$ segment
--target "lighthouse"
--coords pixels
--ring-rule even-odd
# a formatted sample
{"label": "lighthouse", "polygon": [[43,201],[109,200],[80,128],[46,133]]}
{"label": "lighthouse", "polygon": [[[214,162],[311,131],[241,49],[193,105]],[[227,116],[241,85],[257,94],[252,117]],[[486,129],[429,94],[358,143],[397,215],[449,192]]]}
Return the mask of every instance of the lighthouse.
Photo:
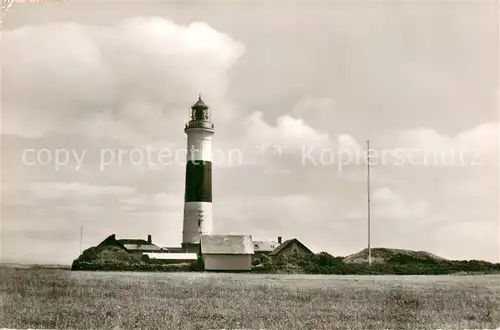
{"label": "lighthouse", "polygon": [[187,153],[184,206],[183,233],[182,247],[185,252],[199,252],[200,236],[203,234],[211,234],[213,229],[212,204],[212,155],[211,140],[214,133],[214,125],[211,121],[209,108],[202,100],[200,95],[198,101],[191,107],[190,120],[185,126],[184,130],[187,135]]}

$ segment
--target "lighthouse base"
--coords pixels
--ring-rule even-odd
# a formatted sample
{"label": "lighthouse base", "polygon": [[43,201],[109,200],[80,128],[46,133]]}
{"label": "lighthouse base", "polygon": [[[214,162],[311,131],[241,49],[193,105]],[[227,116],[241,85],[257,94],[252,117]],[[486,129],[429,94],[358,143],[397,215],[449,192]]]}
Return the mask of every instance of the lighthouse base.
{"label": "lighthouse base", "polygon": [[201,252],[201,246],[200,244],[190,243],[182,243],[182,249],[184,252],[185,253],[196,253],[199,255]]}
{"label": "lighthouse base", "polygon": [[201,234],[211,234],[213,230],[212,219],[212,202],[194,202],[190,201],[184,204],[183,236],[182,241],[184,243],[190,243],[199,244]]}

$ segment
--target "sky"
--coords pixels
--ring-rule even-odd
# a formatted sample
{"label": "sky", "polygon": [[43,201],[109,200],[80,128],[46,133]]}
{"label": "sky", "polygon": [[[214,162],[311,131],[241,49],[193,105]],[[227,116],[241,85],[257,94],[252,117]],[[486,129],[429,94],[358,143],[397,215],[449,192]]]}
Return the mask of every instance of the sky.
{"label": "sky", "polygon": [[498,11],[495,2],[248,2],[66,1],[39,3],[14,3],[3,19],[2,50],[2,184],[1,257],[4,262],[69,264],[80,252],[80,229],[83,225],[83,249],[97,244],[112,233],[123,238],[146,238],[149,233],[159,246],[179,246],[182,238],[186,135],[182,130],[199,93],[210,108],[216,132],[213,138],[213,190],[214,230],[218,233],[251,234],[256,241],[296,238],[316,252],[325,251],[337,256],[346,256],[367,247],[367,178],[366,141],[370,139],[371,244],[378,247],[424,250],[450,259],[478,259],[500,262],[499,181]]}

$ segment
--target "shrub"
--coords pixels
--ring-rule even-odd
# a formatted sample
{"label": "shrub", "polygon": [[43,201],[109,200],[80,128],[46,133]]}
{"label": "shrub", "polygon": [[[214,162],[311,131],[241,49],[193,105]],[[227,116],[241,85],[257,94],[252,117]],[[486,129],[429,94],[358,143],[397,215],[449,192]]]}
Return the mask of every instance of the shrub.
{"label": "shrub", "polygon": [[72,270],[102,271],[136,271],[159,272],[174,272],[178,271],[182,272],[191,271],[193,266],[189,263],[169,264],[159,264],[137,263],[128,263],[117,261],[106,261],[100,260],[91,262],[79,261],[75,260],[72,265]]}

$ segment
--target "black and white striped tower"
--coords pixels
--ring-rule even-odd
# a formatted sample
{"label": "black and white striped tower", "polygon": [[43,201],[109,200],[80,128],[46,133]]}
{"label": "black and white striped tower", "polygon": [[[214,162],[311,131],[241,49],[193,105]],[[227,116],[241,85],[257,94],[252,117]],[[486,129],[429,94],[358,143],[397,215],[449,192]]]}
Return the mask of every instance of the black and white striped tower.
{"label": "black and white striped tower", "polygon": [[185,251],[190,252],[198,252],[201,234],[211,234],[213,229],[212,206],[212,151],[211,140],[214,133],[214,125],[211,121],[209,108],[202,100],[200,95],[198,100],[191,108],[191,116],[190,120],[185,127],[185,132],[187,135],[187,156],[183,229],[183,239],[182,246]]}

